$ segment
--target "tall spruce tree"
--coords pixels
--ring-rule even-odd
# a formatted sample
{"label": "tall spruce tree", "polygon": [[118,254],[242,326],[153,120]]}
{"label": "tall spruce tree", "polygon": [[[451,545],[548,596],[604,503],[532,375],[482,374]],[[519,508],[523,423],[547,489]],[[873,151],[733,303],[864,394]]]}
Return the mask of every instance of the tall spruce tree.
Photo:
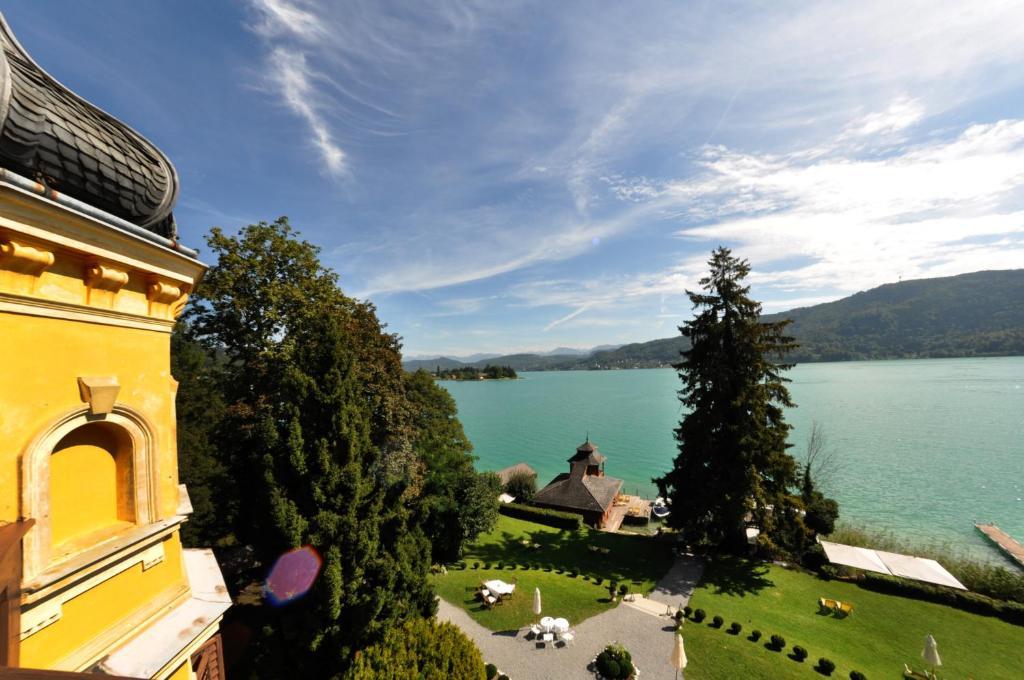
{"label": "tall spruce tree", "polygon": [[320,265],[317,247],[299,239],[284,217],[275,222],[250,225],[231,237],[214,228],[206,241],[218,260],[199,289],[189,320],[193,338],[225,357],[220,381],[226,407],[217,442],[232,483],[229,492],[237,508],[234,532],[240,540],[253,546],[265,565],[290,548],[312,544],[324,559],[322,571],[309,596],[278,609],[263,608],[264,619],[256,647],[263,660],[254,667],[260,677],[337,677],[350,665],[355,651],[380,639],[384,632],[411,616],[431,614],[435,605],[427,580],[430,544],[409,507],[422,490],[423,466],[412,451],[398,338],[384,331],[372,305],[345,297],[338,288],[336,275]]}
{"label": "tall spruce tree", "polygon": [[786,450],[789,427],[784,420],[783,407],[793,406],[783,373],[790,365],[778,362],[796,344],[784,333],[789,322],[760,323],[761,305],[749,297],[749,287],[742,284],[750,269],[748,262],[733,256],[728,248],[720,247],[711,254],[709,275],[699,281],[703,292],[687,292],[697,314],[679,329],[691,344],[675,367],[684,385],[678,394],[686,412],[675,432],[679,452],[670,471],[655,481],[662,495],[673,501],[669,525],[682,530],[687,541],[736,551],[746,546],[745,526],[748,513],[762,532],[763,541],[789,545],[794,522],[800,516],[789,491],[796,482],[797,466]]}

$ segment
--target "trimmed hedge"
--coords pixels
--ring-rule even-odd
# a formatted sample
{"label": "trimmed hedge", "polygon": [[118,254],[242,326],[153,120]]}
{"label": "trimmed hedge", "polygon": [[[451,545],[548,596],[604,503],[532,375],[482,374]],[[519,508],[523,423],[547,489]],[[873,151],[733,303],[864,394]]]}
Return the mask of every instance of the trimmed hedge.
{"label": "trimmed hedge", "polygon": [[777,634],[773,634],[770,639],[770,647],[775,651],[780,651],[785,648],[786,642],[784,638]]}
{"label": "trimmed hedge", "polygon": [[729,632],[734,635],[739,635],[742,629],[742,625],[737,622],[732,622],[729,629]]}
{"label": "trimmed hedge", "polygon": [[835,664],[830,660],[826,658],[820,658],[816,667],[816,670],[822,674],[827,676],[831,675],[835,668]]}
{"label": "trimmed hedge", "polygon": [[500,504],[499,513],[515,518],[530,521],[561,529],[576,531],[581,529],[583,524],[581,515],[517,503]]}
{"label": "trimmed hedge", "polygon": [[693,616],[693,620],[697,623],[701,623],[705,619],[706,615],[705,611],[699,608],[694,611]]}
{"label": "trimmed hedge", "polygon": [[792,648],[792,652],[794,659],[801,662],[807,658],[808,654],[807,650],[801,646],[797,645]]}
{"label": "trimmed hedge", "polygon": [[997,600],[977,593],[949,588],[933,586],[913,581],[869,573],[865,573],[862,579],[857,580],[858,585],[872,591],[942,604],[973,613],[996,617],[1013,624],[1024,625],[1024,604],[1008,601]]}
{"label": "trimmed hedge", "polygon": [[861,672],[855,670],[850,672],[849,676],[850,680],[867,680],[865,675]]}
{"label": "trimmed hedge", "polygon": [[750,641],[757,642],[761,638],[762,634],[760,630],[755,629],[751,633],[749,637]]}
{"label": "trimmed hedge", "polygon": [[724,618],[719,615],[715,615],[712,620],[712,627],[716,628],[720,628],[724,623]]}

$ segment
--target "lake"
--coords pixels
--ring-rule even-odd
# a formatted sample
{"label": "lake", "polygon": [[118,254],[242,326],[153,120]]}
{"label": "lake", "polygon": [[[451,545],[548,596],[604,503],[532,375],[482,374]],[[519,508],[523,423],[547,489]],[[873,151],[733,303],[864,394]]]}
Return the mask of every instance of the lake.
{"label": "lake", "polygon": [[[997,555],[973,527],[974,520],[994,522],[1022,541],[1024,535],[1024,357],[933,359],[800,364],[790,371],[792,397],[798,408],[788,410],[793,455],[802,458],[812,421],[821,425],[841,464],[827,490],[841,503],[841,521],[891,532],[921,542],[951,544],[956,550],[990,559]],[[673,369],[542,372],[524,373],[516,381],[442,382],[456,399],[461,420],[478,456],[477,469],[493,471],[523,460],[538,470],[540,487],[568,467],[566,461],[588,434],[607,457],[606,474],[625,480],[625,491],[653,497],[656,492],[650,480],[670,467],[676,450],[672,431],[683,413],[676,392],[681,384]]]}

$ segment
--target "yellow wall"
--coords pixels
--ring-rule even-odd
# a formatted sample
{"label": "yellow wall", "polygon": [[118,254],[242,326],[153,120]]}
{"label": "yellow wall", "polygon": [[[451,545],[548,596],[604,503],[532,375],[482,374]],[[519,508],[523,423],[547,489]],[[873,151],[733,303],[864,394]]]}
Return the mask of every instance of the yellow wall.
{"label": "yellow wall", "polygon": [[19,358],[7,362],[0,374],[0,440],[6,444],[0,451],[0,521],[14,521],[19,513],[19,462],[24,449],[49,423],[70,410],[84,408],[77,382],[79,376],[116,376],[121,386],[116,402],[133,408],[149,420],[156,435],[156,465],[159,472],[160,517],[173,516],[177,506],[177,457],[174,436],[174,383],[170,374],[169,335],[158,332],[0,312],[0,355]]}
{"label": "yellow wall", "polygon": [[[137,634],[151,618],[189,594],[177,529],[163,540],[165,559],[144,571],[140,561],[103,581],[98,575],[116,572],[119,564],[86,567],[55,582],[55,566],[72,564],[76,554],[89,550],[88,564],[96,565],[114,553],[107,540],[148,517],[150,523],[175,516],[179,504],[174,400],[177,386],[170,373],[170,334],[174,319],[205,268],[200,262],[0,184],[0,354],[4,359],[0,384],[0,523],[34,516],[37,522],[24,541],[31,546],[31,588],[23,593],[23,611],[38,617],[60,600],[61,617],[20,642],[20,666],[59,669],[94,661]],[[77,379],[115,377],[119,386],[115,408],[131,413],[133,426],[153,437],[136,450],[127,432],[98,414],[52,446],[45,458],[27,456],[33,442],[69,416],[87,409]],[[40,483],[27,490],[20,487],[29,464]],[[147,447],[150,455],[142,464],[132,458]],[[175,671],[174,678],[188,678],[188,665]],[[64,596],[87,585],[92,587],[63,602]],[[136,464],[148,466],[150,476],[137,475]],[[0,575],[16,583],[19,572]],[[35,547],[46,544],[46,555]],[[34,460],[46,461],[37,470]]]}
{"label": "yellow wall", "polygon": [[130,499],[133,493],[130,442],[125,442],[109,427],[102,423],[90,423],[75,430],[64,437],[55,447],[50,459],[50,520],[54,552],[59,554],[66,544],[80,544],[91,535],[134,521]]}
{"label": "yellow wall", "polygon": [[[21,643],[21,665],[26,667],[51,668],[59,661],[106,631],[111,630],[119,623],[145,614],[160,602],[170,589],[186,588],[182,578],[181,545],[176,533],[164,541],[165,560],[145,571],[141,562],[64,604],[61,619],[27,638]],[[129,630],[123,637],[127,639],[136,630]]]}
{"label": "yellow wall", "polygon": [[168,676],[168,680],[189,680],[193,677],[191,673],[190,663],[186,662]]}

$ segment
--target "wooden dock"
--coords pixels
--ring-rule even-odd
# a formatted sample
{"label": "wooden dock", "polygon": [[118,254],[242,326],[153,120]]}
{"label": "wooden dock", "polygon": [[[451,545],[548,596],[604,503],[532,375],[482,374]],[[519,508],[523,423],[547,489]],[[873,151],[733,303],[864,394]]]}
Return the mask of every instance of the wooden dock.
{"label": "wooden dock", "polygon": [[1024,546],[994,524],[975,523],[976,528],[994,543],[1012,560],[1018,564],[1024,570]]}

